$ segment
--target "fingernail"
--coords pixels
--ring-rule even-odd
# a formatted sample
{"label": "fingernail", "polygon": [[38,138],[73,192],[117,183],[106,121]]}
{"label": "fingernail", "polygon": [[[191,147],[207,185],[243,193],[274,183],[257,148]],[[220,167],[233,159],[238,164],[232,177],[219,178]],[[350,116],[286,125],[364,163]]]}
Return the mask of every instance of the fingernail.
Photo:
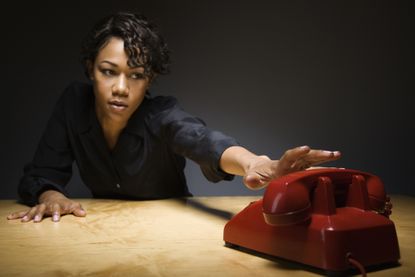
{"label": "fingernail", "polygon": [[22,221],[27,221],[28,220],[28,216],[24,216],[22,219]]}
{"label": "fingernail", "polygon": [[56,214],[55,213],[52,217],[52,220],[56,222],[59,220],[59,216]]}
{"label": "fingernail", "polygon": [[37,214],[34,218],[35,223],[36,222],[40,221],[40,216],[38,215]]}

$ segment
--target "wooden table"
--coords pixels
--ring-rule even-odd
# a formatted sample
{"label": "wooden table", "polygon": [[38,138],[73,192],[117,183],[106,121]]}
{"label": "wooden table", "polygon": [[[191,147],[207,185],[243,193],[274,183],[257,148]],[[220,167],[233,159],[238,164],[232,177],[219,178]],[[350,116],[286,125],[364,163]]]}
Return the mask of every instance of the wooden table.
{"label": "wooden table", "polygon": [[[223,237],[223,227],[232,216],[258,197],[197,197],[186,199],[176,199],[153,201],[130,201],[87,199],[78,199],[89,214],[84,219],[70,215],[62,217],[61,222],[55,223],[48,218],[41,223],[22,223],[5,219],[8,213],[25,208],[12,200],[0,200],[0,276],[274,276],[321,276],[301,265],[281,262],[224,247]],[[396,224],[402,258],[400,266],[371,272],[368,276],[415,276],[415,198],[400,196],[391,196],[394,204],[392,219]]]}

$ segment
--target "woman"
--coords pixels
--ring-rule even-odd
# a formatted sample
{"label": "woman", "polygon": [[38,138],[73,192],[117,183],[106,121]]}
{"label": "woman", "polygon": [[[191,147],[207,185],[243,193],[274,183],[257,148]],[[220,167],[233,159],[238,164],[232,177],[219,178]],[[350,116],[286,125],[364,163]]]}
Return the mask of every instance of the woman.
{"label": "woman", "polygon": [[306,146],[287,150],[280,160],[271,160],[266,156],[255,155],[239,145],[234,139],[216,131],[209,130],[201,120],[182,111],[173,97],[151,97],[148,90],[157,75],[168,73],[169,57],[167,46],[156,30],[143,16],[127,13],[117,13],[104,19],[95,26],[84,42],[82,50],[82,61],[91,84],[74,83],[67,88],[61,96],[38,146],[33,161],[25,167],[19,186],[19,194],[23,202],[33,207],[27,210],[10,214],[7,219],[19,219],[23,222],[39,222],[46,216],[51,216],[53,221],[59,221],[61,215],[70,214],[77,216],[87,215],[80,204],[66,197],[64,188],[71,175],[72,162],[76,161],[82,180],[90,189],[94,197],[107,198],[154,199],[190,196],[183,171],[186,157],[198,163],[207,179],[214,182],[232,179],[234,175],[244,176],[244,184],[251,189],[263,188],[273,179],[291,172],[305,169],[311,166],[340,158],[340,152],[313,150]]}

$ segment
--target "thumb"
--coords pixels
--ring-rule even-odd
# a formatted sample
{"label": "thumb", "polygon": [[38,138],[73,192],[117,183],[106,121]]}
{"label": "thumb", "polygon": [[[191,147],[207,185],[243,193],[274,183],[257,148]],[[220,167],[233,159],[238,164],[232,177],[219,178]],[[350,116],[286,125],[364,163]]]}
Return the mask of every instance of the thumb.
{"label": "thumb", "polygon": [[73,213],[74,215],[80,217],[85,217],[86,215],[86,211],[81,207],[77,208],[73,211]]}
{"label": "thumb", "polygon": [[258,174],[250,173],[249,173],[243,177],[243,182],[245,186],[252,190],[258,190],[263,188],[268,185],[268,182],[263,181]]}

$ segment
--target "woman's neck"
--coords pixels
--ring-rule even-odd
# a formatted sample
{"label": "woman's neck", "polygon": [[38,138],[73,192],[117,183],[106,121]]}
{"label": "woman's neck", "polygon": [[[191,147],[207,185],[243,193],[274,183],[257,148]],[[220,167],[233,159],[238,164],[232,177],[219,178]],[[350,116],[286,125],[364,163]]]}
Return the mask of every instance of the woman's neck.
{"label": "woman's neck", "polygon": [[116,145],[120,134],[123,128],[117,128],[105,127],[105,125],[102,125],[103,134],[107,144],[110,150],[113,150],[115,146]]}
{"label": "woman's neck", "polygon": [[118,140],[120,134],[127,124],[127,121],[119,121],[113,120],[107,117],[101,116],[97,113],[97,118],[102,128],[104,137],[110,150],[113,150]]}

